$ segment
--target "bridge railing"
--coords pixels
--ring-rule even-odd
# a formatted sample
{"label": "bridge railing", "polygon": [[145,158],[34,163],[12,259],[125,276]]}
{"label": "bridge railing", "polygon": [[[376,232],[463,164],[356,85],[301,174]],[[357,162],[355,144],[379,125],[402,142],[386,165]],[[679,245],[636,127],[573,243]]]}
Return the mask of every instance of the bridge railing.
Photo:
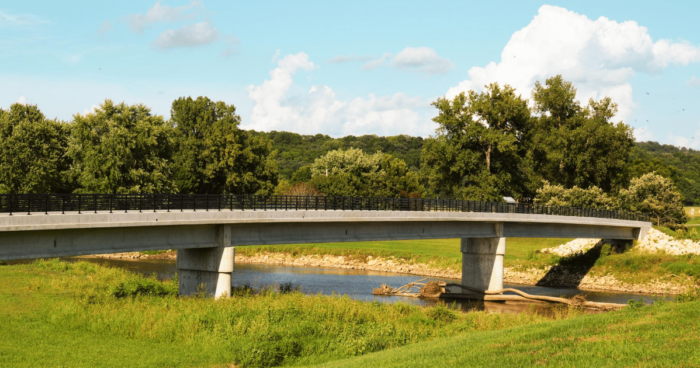
{"label": "bridge railing", "polygon": [[449,199],[355,197],[309,196],[284,196],[181,194],[0,194],[0,213],[23,214],[58,212],[62,213],[71,212],[83,213],[88,212],[173,211],[197,211],[248,210],[259,211],[304,210],[396,211],[510,213],[572,216],[644,221],[649,221],[649,215],[641,213],[618,210],[608,210],[588,208],[549,206],[534,204],[474,201]]}

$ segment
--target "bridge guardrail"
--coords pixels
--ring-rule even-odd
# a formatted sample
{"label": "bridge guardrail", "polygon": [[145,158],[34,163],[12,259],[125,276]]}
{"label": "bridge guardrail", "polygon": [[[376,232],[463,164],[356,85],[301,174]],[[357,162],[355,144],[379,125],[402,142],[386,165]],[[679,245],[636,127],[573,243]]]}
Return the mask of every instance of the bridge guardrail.
{"label": "bridge guardrail", "polygon": [[5,194],[0,196],[0,213],[18,213],[81,212],[116,211],[149,211],[220,210],[261,210],[265,211],[292,210],[349,210],[372,211],[425,211],[458,212],[507,213],[573,216],[642,221],[649,221],[649,215],[642,213],[626,211],[571,207],[547,206],[535,204],[527,204],[458,200],[452,199],[354,197],[310,196],[273,196],[223,194],[219,195],[201,194]]}

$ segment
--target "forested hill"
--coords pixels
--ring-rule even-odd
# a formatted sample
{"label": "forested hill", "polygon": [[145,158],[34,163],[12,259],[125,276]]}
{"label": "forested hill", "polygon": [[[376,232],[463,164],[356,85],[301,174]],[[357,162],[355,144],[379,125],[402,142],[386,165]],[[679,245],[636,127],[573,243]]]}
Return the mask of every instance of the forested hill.
{"label": "forested hill", "polygon": [[648,172],[654,171],[663,176],[671,178],[685,198],[686,205],[696,205],[700,204],[700,151],[668,145],[663,145],[656,142],[637,142],[631,154],[630,177],[636,177]]}
{"label": "forested hill", "polygon": [[413,170],[418,170],[420,163],[420,156],[424,139],[420,137],[413,137],[404,135],[381,137],[375,135],[349,136],[338,138],[333,138],[329,136],[320,134],[312,135],[303,135],[295,133],[273,131],[268,133],[262,132],[251,132],[267,136],[272,140],[274,149],[278,151],[278,161],[280,177],[284,179],[290,179],[293,173],[303,166],[313,163],[315,159],[320,157],[333,150],[354,148],[362,150],[366,153],[375,153],[379,151],[389,154],[404,161]]}
{"label": "forested hill", "polygon": [[[313,163],[316,158],[320,157],[333,150],[353,148],[361,149],[367,153],[383,152],[404,160],[412,170],[417,170],[420,166],[420,157],[424,139],[420,137],[413,137],[405,135],[382,137],[374,135],[350,136],[335,138],[323,134],[311,135],[302,135],[297,133],[272,131],[268,133],[262,132],[251,132],[267,136],[272,140],[274,149],[278,151],[278,162],[281,179],[290,179],[293,173],[303,166]],[[686,205],[700,205],[700,151],[668,145],[663,145],[656,142],[636,142],[631,155],[630,178],[637,177],[649,172],[654,171],[663,176],[670,177],[685,197]]]}

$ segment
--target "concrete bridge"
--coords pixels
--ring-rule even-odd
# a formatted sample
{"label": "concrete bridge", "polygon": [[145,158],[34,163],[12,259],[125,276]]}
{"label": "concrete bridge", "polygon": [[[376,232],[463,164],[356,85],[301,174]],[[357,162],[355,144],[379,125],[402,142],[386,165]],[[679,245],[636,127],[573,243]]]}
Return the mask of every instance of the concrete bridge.
{"label": "concrete bridge", "polygon": [[426,211],[424,205],[419,211],[336,209],[320,209],[317,201],[315,209],[296,209],[257,211],[230,208],[207,210],[164,210],[154,204],[152,210],[145,212],[125,212],[101,211],[97,205],[88,213],[49,211],[49,206],[41,213],[0,213],[0,260],[9,260],[167,249],[178,249],[179,288],[182,296],[192,294],[203,284],[207,293],[219,297],[229,295],[234,262],[234,246],[305,243],[460,238],[463,257],[462,285],[481,290],[497,290],[503,287],[503,260],[507,237],[568,238],[598,238],[618,240],[641,240],[652,225],[646,221],[581,216],[583,210],[565,215],[518,213],[522,211],[456,212],[441,211],[439,207]]}

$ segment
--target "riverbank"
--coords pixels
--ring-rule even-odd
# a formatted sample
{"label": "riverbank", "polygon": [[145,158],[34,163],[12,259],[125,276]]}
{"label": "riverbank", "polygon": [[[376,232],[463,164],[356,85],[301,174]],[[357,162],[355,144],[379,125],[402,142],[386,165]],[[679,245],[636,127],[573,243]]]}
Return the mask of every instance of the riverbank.
{"label": "riverbank", "polygon": [[255,289],[243,288],[234,289],[234,297],[220,300],[177,297],[177,280],[160,280],[86,262],[64,262],[54,259],[26,264],[0,265],[0,334],[4,337],[0,343],[0,366],[127,366],[132,367],[173,366],[259,367],[318,364],[450,336],[496,330],[576,317],[583,313],[577,309],[558,308],[549,316],[528,312],[517,314],[495,314],[484,312],[461,313],[441,304],[434,307],[420,307],[403,303],[365,302],[338,296],[308,295],[296,292],[294,287],[286,288],[262,285]]}
{"label": "riverbank", "polygon": [[698,355],[700,306],[699,295],[687,295],[685,303],[659,301],[650,307],[636,304],[622,311],[586,316],[576,309],[560,308],[547,317],[535,313],[493,314],[482,312],[461,313],[445,306],[419,307],[401,303],[388,304],[353,300],[347,297],[307,295],[281,288],[236,289],[233,297],[219,300],[177,297],[177,280],[158,280],[87,262],[63,262],[55,259],[27,264],[0,265],[0,335],[0,366],[143,367],[161,366],[240,367],[303,366],[318,364],[324,366],[392,366],[456,366],[471,365],[528,366],[561,354],[563,366],[581,366],[588,362],[604,364],[614,358],[618,363],[631,366],[696,364]]}
{"label": "riverbank", "polygon": [[[627,247],[614,247],[597,239],[553,239],[509,238],[505,257],[504,282],[512,284],[575,288],[583,290],[675,295],[691,291],[700,287],[700,244],[685,240],[677,240],[652,228],[644,241]],[[459,239],[434,239],[417,241],[355,242],[241,247],[236,248],[236,263],[243,263],[350,269],[398,273],[443,278],[461,279],[461,254],[459,250]],[[134,252],[89,257],[135,260],[144,259],[176,259],[176,252],[149,254]]]}

